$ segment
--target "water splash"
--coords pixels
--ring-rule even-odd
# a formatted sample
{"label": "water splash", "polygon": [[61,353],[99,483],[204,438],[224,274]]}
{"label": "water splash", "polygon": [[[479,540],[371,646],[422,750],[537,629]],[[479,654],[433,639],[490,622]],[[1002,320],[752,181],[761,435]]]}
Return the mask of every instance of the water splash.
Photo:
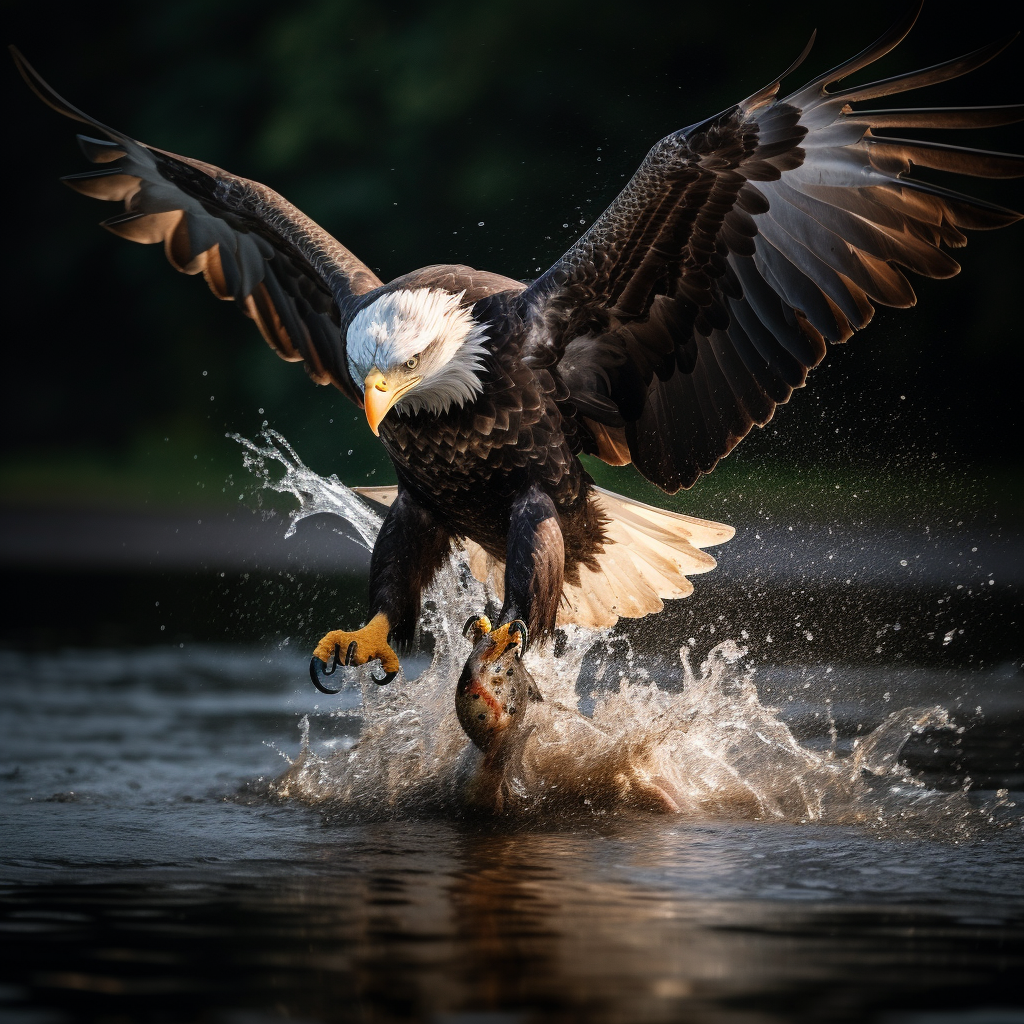
{"label": "water splash", "polygon": [[[266,427],[258,436],[263,443],[254,442],[238,434],[227,435],[243,446],[243,466],[261,482],[263,487],[284,494],[292,494],[298,501],[298,507],[290,513],[290,521],[285,533],[286,538],[294,535],[298,523],[311,516],[322,513],[329,513],[340,517],[354,527],[358,535],[358,541],[366,550],[371,550],[383,520],[382,516],[373,511],[352,490],[341,483],[336,475],[324,478],[306,466],[287,440],[275,430]],[[277,477],[275,465],[284,470],[283,476]]]}
{"label": "water splash", "polygon": [[[612,632],[572,627],[562,632],[557,651],[532,649],[525,660],[546,699],[530,707],[512,754],[493,764],[471,744],[459,726],[454,709],[454,686],[470,648],[460,629],[466,618],[495,605],[497,596],[473,578],[458,550],[425,595],[422,628],[435,639],[433,661],[415,680],[400,676],[387,688],[373,684],[368,668],[347,671],[353,699],[329,716],[329,722],[359,717],[358,739],[318,752],[310,741],[308,720],[304,718],[301,752],[271,788],[276,796],[318,805],[332,812],[375,818],[438,813],[453,814],[476,808],[522,814],[575,811],[603,815],[627,808],[782,821],[905,823],[915,819],[966,821],[973,813],[964,793],[930,790],[899,763],[900,751],[913,734],[950,725],[947,712],[939,706],[902,708],[840,755],[834,724],[830,748],[818,751],[800,743],[775,710],[762,702],[744,649],[731,640],[718,644],[695,672],[685,646],[680,652],[681,682],[649,679],[632,647],[613,659],[617,690],[604,680],[610,661],[600,661],[592,677],[598,687],[591,715],[581,713],[577,685],[582,666]],[[260,444],[235,436],[245,448],[244,463],[267,487],[298,499],[287,533],[309,515],[332,512],[352,524],[364,546],[371,549],[383,518],[334,476],[327,480],[307,468],[282,435],[265,429]]]}

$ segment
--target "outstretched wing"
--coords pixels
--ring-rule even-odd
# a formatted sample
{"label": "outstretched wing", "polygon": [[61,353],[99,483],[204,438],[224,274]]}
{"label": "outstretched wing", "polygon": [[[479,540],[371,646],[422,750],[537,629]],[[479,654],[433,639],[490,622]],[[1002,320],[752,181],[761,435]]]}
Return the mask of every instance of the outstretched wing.
{"label": "outstretched wing", "polygon": [[169,262],[182,273],[202,275],[217,298],[236,301],[243,312],[254,320],[266,341],[287,361],[304,361],[309,375],[320,384],[332,383],[361,407],[363,394],[350,377],[345,352],[345,329],[359,297],[382,284],[372,271],[299,210],[264,185],[231,174],[209,164],[147,146],[91,118],[64,100],[41,78],[13,46],[10,50],[23,77],[44,102],[64,115],[84,123],[106,138],[78,137],[83,153],[101,168],[61,179],[84,195],[124,203],[124,211],[101,223],[117,235],[146,244],[162,242]]}
{"label": "outstretched wing", "polygon": [[889,52],[911,30],[920,5],[861,54],[780,101],[778,80],[718,116],[669,136],[656,144],[625,189],[583,237],[521,296],[527,327],[525,357],[538,367],[557,363],[577,412],[583,449],[616,466],[632,461],[644,476],[671,494],[709,472],[753,427],[765,424],[825,355],[825,341],[842,342],[869,322],[876,304],[907,307],[916,299],[901,267],[935,279],[955,275],[959,265],[940,247],[965,245],[963,230],[999,228],[1021,218],[1015,212],[906,176],[913,166],[993,178],[1024,175],[1024,157],[876,135],[878,129],[984,127],[1024,120],[1024,106],[946,109],[854,110],[851,105],[955,78],[986,63],[1007,44],[995,44],[925,70],[833,93],[829,87]]}

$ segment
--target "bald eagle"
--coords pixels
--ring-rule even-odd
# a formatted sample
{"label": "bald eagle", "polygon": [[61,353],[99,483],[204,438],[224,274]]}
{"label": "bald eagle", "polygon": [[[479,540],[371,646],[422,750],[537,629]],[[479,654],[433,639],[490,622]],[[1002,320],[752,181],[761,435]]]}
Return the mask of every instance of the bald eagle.
{"label": "bald eagle", "polygon": [[390,506],[372,554],[367,626],[327,632],[312,658],[313,681],[326,690],[327,663],[380,661],[386,682],[400,669],[392,644],[412,636],[423,591],[457,542],[467,546],[474,575],[495,577],[503,603],[495,631],[474,627],[476,641],[501,654],[567,622],[604,625],[659,610],[663,599],[690,594],[689,576],[715,566],[703,548],[728,540],[732,529],[633,502],[597,488],[578,458],[585,452],[615,467],[630,464],[668,494],[692,485],[801,386],[830,343],[843,342],[870,321],[876,305],[910,306],[915,297],[903,270],[934,278],[951,277],[960,268],[943,247],[962,247],[967,229],[996,229],[1020,219],[1017,212],[914,178],[914,166],[992,178],[1024,175],[1024,158],[877,133],[884,130],[996,126],[1024,120],[1024,107],[870,109],[870,101],[953,79],[986,63],[1006,45],[997,43],[925,70],[843,89],[838,83],[892,50],[913,27],[920,5],[859,55],[780,99],[780,81],[806,58],[811,43],[785,74],[719,114],[657,141],[623,191],[559,260],[530,283],[464,266],[431,266],[384,283],[361,261],[275,191],[205,163],[145,145],[87,116],[57,95],[15,50],[14,57],[28,84],[51,108],[90,127],[80,147],[99,168],[62,179],[88,196],[124,204],[103,226],[132,241],[161,244],[175,269],[202,276],[218,298],[234,300],[283,359],[303,362],[314,382],[333,385],[360,408],[394,464],[398,487],[369,494]]}

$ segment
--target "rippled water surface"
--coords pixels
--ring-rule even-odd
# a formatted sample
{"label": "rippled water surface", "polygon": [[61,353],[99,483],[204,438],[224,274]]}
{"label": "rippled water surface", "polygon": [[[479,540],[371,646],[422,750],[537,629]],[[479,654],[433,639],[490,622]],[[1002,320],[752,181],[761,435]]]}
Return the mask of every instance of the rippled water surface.
{"label": "rippled water surface", "polygon": [[[297,753],[301,718],[311,713],[325,735],[324,758],[351,738],[357,720],[328,717],[302,679],[304,659],[296,653],[188,647],[132,653],[73,652],[54,657],[3,654],[5,734],[2,756],[3,1020],[539,1020],[1024,1019],[1020,979],[1024,964],[1024,853],[1016,807],[976,812],[968,834],[947,833],[943,818],[902,821],[899,816],[854,824],[791,823],[743,816],[623,813],[556,819],[401,814],[391,820],[335,820],[299,802],[271,800],[252,782],[288,768],[279,751]],[[963,698],[1005,707],[1007,680],[996,675],[958,680]],[[927,701],[951,680],[919,670],[905,682]],[[771,685],[804,693],[802,673],[778,669]],[[927,770],[932,749],[919,740],[907,756]],[[960,774],[930,766],[932,783],[960,783]],[[966,1012],[988,1007],[1003,1015],[985,1019]],[[977,807],[997,801],[990,789],[973,800]],[[963,1016],[913,1016],[938,1010]]]}
{"label": "rippled water surface", "polygon": [[[314,693],[306,677],[306,652],[289,643],[256,648],[187,644],[128,651],[0,652],[3,724],[0,751],[0,1019],[16,1021],[429,1021],[433,1022],[869,1020],[883,1022],[1024,1022],[1024,860],[1021,671],[1013,662],[979,670],[843,663],[758,664],[728,639],[691,667],[677,655],[681,641],[655,632],[651,641],[578,634],[529,662],[548,700],[533,714],[517,755],[496,779],[459,730],[452,710],[453,672],[469,650],[454,624],[488,596],[456,566],[439,581],[426,621],[435,658],[406,659],[406,676],[384,690],[355,673],[336,699]],[[305,511],[348,500],[343,488],[290,476]],[[377,527],[371,514],[358,527],[369,538]]]}

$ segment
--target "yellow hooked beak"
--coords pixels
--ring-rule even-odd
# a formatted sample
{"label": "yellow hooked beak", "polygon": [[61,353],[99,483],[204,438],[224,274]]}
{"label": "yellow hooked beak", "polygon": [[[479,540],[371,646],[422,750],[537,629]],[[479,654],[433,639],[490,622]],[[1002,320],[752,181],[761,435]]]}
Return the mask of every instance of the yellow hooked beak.
{"label": "yellow hooked beak", "polygon": [[421,377],[407,377],[389,382],[377,367],[373,367],[365,378],[364,387],[364,405],[367,421],[374,434],[379,436],[379,425],[389,411],[400,399],[408,391],[421,381]]}

